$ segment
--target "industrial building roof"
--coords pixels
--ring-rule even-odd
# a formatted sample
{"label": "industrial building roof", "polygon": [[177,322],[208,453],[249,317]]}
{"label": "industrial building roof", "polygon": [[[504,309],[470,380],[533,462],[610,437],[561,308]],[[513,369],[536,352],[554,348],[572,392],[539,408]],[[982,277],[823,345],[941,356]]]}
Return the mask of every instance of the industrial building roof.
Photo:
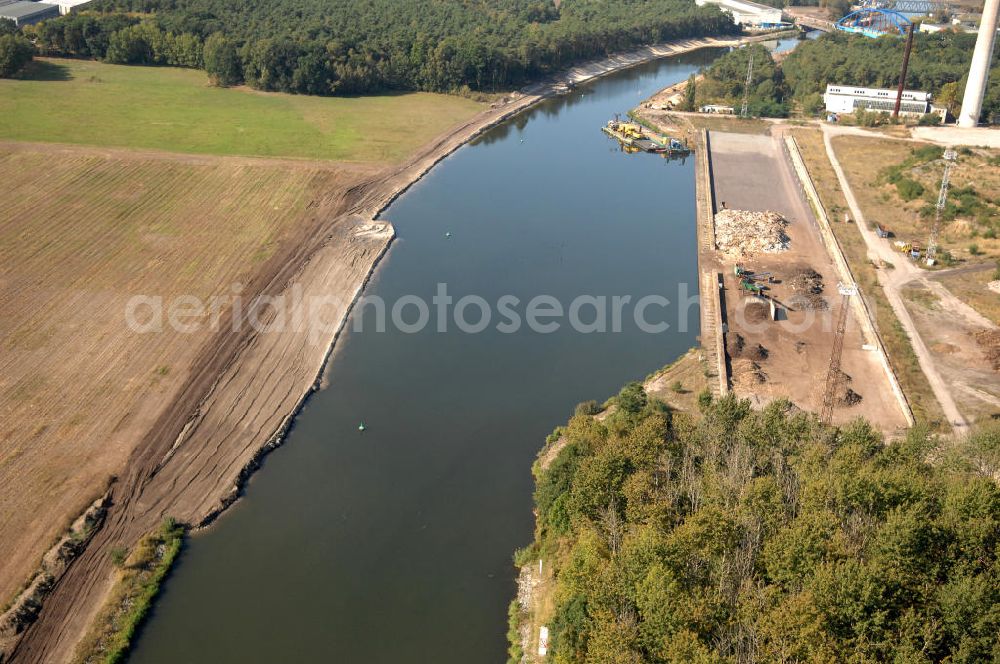
{"label": "industrial building roof", "polygon": [[771,14],[776,12],[780,14],[781,9],[776,7],[761,4],[747,0],[698,0],[695,4],[702,5],[708,3],[721,5],[722,7],[731,11],[739,11],[744,13],[761,14]]}
{"label": "industrial building roof", "polygon": [[[56,4],[61,7],[65,9],[74,8],[91,2],[94,0],[50,0],[51,4]],[[4,0],[0,0],[1,3]]]}
{"label": "industrial building roof", "polygon": [[42,13],[49,12],[53,9],[58,9],[57,5],[23,0],[19,0],[8,4],[0,6],[0,17],[4,17],[19,20],[31,17]]}
{"label": "industrial building roof", "polygon": [[747,0],[726,0],[722,4],[725,6],[729,6],[735,9],[747,12],[760,13],[770,13],[776,10],[780,12],[780,8],[775,7],[754,2]]}

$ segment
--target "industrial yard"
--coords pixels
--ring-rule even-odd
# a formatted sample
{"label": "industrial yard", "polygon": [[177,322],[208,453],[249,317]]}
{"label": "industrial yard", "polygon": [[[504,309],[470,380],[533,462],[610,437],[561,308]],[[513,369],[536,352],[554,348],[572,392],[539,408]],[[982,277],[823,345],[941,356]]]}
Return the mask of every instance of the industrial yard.
{"label": "industrial yard", "polygon": [[[711,132],[710,147],[716,215],[716,239],[719,251],[713,252],[718,270],[723,276],[726,331],[726,351],[733,391],[761,406],[776,398],[787,398],[801,408],[821,413],[837,335],[838,320],[847,300],[840,292],[841,278],[820,233],[818,223],[791,168],[780,136]],[[908,421],[895,396],[885,371],[854,313],[847,318],[840,369],[836,377],[832,421],[841,423],[862,416],[889,433],[906,426]],[[744,223],[728,221],[738,209]],[[721,219],[726,233],[719,234]]]}
{"label": "industrial yard", "polygon": [[[867,397],[849,368],[866,354],[885,357],[882,373],[893,385],[898,412],[943,432],[964,433],[972,423],[992,418],[1000,405],[1000,381],[992,359],[997,353],[997,278],[1000,172],[994,151],[980,144],[994,144],[986,129],[909,129],[901,124],[877,131],[814,121],[818,128],[792,127],[783,120],[761,120],[717,113],[681,113],[671,110],[682,96],[684,83],[656,93],[641,106],[641,118],[693,136],[696,130],[710,129],[715,248],[709,260],[724,259],[725,288],[721,302],[733,314],[732,294],[750,302],[751,319],[761,318],[779,298],[795,296],[817,300],[808,304],[828,332],[838,327],[842,285],[858,289],[843,338],[842,383],[835,386],[833,404],[822,398],[811,407],[820,412],[832,408],[846,418],[851,411],[865,414]],[[725,356],[732,389],[764,402],[771,382],[783,384],[796,378],[767,372],[766,363],[775,357],[765,342],[739,331],[725,340]],[[781,198],[788,204],[787,188],[801,202],[804,181],[814,189],[814,201],[802,210],[816,230],[815,209],[823,215],[829,237],[815,248],[797,241],[796,216],[783,213]],[[768,150],[763,147],[788,135],[801,142],[802,173],[780,187],[761,173],[779,173],[788,146]],[[828,271],[816,260],[796,261],[801,252],[827,259],[833,249],[844,258],[843,270]],[[863,337],[852,337],[858,317],[870,319]],[[938,200],[946,162],[951,182],[942,199]],[[844,174],[838,177],[829,163],[838,154]],[[814,366],[809,381],[829,383]],[[742,321],[726,320],[727,330],[739,330]],[[800,282],[800,289],[787,289],[785,280]],[[763,295],[767,306],[761,309],[754,300]],[[949,160],[944,157],[948,146],[956,145]],[[829,367],[834,354],[824,352]],[[963,130],[971,146],[962,145]],[[828,333],[815,340],[821,346]]]}

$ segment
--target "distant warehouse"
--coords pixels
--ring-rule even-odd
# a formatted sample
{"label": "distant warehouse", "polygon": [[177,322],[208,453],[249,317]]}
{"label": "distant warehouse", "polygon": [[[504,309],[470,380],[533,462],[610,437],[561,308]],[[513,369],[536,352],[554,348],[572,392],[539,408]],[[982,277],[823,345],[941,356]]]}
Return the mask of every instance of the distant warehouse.
{"label": "distant warehouse", "polygon": [[[827,85],[824,101],[828,113],[853,113],[859,109],[891,113],[894,109],[898,91],[890,89],[879,89],[834,85]],[[900,107],[900,115],[913,116],[920,116],[930,113],[935,113],[943,116],[946,111],[931,104],[931,94],[927,92],[904,90]]]}
{"label": "distant warehouse", "polygon": [[13,20],[18,27],[34,24],[46,19],[59,17],[60,9],[57,5],[45,3],[20,0],[6,4],[2,4],[4,0],[0,0],[0,18],[7,18]]}
{"label": "distant warehouse", "polygon": [[749,28],[770,28],[783,26],[781,9],[744,0],[696,0],[696,5],[701,6],[708,4],[718,5],[723,11],[731,15],[735,24]]}
{"label": "distant warehouse", "polygon": [[49,0],[49,4],[55,4],[59,7],[60,13],[64,15],[70,13],[76,8],[89,3],[94,0]]}

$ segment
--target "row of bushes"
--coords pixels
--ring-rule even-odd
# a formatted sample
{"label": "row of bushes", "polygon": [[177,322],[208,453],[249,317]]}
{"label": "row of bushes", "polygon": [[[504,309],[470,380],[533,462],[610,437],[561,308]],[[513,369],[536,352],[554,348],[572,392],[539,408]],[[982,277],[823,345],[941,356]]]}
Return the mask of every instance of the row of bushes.
{"label": "row of bushes", "polygon": [[90,631],[79,644],[73,660],[74,664],[85,664],[96,661],[112,664],[124,661],[137,630],[148,613],[165,577],[181,549],[185,532],[184,527],[167,517],[158,530],[142,538],[131,553],[121,546],[110,551],[112,561],[119,570],[119,576],[104,607],[93,624]]}
{"label": "row of bushes", "polygon": [[5,18],[0,18],[0,78],[8,78],[19,72],[32,59],[33,49],[30,42],[18,33],[16,26],[13,21]]}

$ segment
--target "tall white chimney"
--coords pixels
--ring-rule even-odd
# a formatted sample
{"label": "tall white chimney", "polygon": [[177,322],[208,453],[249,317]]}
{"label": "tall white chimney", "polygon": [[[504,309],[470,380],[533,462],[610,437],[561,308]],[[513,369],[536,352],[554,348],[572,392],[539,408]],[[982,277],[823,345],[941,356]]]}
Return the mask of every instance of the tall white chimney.
{"label": "tall white chimney", "polygon": [[997,26],[1000,0],[985,0],[985,5],[970,68],[968,80],[958,121],[960,127],[975,127],[979,122],[983,99],[986,89]]}

